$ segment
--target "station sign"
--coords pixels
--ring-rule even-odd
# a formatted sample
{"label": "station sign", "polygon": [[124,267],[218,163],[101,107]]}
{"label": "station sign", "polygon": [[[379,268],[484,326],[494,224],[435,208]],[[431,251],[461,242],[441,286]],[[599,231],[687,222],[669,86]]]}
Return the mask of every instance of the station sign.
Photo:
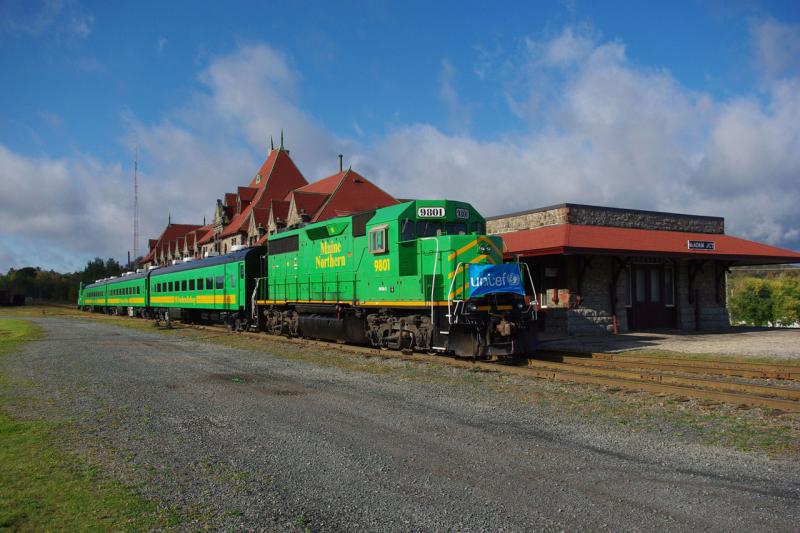
{"label": "station sign", "polygon": [[418,218],[443,218],[445,215],[445,207],[419,207],[417,210],[417,214]]}
{"label": "station sign", "polygon": [[711,251],[715,250],[715,241],[710,241],[688,240],[687,245],[689,250],[702,250]]}

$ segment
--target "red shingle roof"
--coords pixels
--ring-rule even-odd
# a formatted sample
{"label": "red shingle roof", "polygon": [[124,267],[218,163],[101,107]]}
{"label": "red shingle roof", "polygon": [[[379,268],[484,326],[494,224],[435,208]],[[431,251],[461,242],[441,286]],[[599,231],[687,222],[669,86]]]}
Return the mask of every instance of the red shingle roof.
{"label": "red shingle roof", "polygon": [[258,188],[244,187],[239,186],[238,189],[238,194],[241,199],[242,203],[248,203],[252,201],[258,191]]}
{"label": "red shingle roof", "polygon": [[[724,234],[711,234],[567,224],[551,226],[501,234],[504,244],[504,253],[508,256],[535,256],[577,253],[595,253],[641,255],[664,255],[711,259],[726,259],[753,264],[786,263],[800,262],[800,253]],[[689,250],[688,241],[714,242],[714,250]]]}
{"label": "red shingle roof", "polygon": [[344,215],[351,214],[394,205],[398,203],[396,199],[353,170],[347,170],[324,179],[317,183],[326,182],[326,186],[336,180],[336,186],[325,203],[314,216],[313,221],[315,222]]}
{"label": "red shingle roof", "polygon": [[198,239],[198,245],[206,244],[212,240],[213,236],[213,222],[202,227],[197,229]]}
{"label": "red shingle roof", "polygon": [[330,176],[296,189],[296,190],[300,192],[324,194],[330,194],[334,192],[338,186],[342,178],[347,172],[340,172]]}
{"label": "red shingle roof", "polygon": [[288,217],[290,205],[290,201],[277,200],[273,200],[270,204],[270,211],[272,214],[274,220],[280,219],[285,222]]}
{"label": "red shingle roof", "polygon": [[283,198],[292,190],[307,184],[307,182],[284,149],[271,150],[267,159],[261,167],[256,177],[251,181],[250,188],[257,188],[257,192],[253,199],[242,212],[234,217],[221,233],[221,237],[226,237],[238,233],[246,233],[251,209],[256,208],[266,208],[271,201]]}
{"label": "red shingle roof", "polygon": [[312,218],[324,203],[328,199],[328,195],[320,193],[301,192],[299,189],[291,194],[298,214],[306,214]]}

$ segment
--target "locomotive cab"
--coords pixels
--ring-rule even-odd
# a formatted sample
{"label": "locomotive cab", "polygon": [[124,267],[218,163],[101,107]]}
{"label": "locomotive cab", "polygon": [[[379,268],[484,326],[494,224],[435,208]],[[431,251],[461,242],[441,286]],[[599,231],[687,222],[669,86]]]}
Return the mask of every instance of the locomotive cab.
{"label": "locomotive cab", "polygon": [[417,217],[401,218],[398,223],[400,249],[412,242],[419,253],[419,264],[424,295],[431,306],[432,349],[469,357],[525,355],[535,349],[537,337],[536,330],[535,292],[530,274],[525,264],[503,264],[501,237],[485,235],[485,219],[469,204],[451,201],[416,201],[413,209],[406,213]]}

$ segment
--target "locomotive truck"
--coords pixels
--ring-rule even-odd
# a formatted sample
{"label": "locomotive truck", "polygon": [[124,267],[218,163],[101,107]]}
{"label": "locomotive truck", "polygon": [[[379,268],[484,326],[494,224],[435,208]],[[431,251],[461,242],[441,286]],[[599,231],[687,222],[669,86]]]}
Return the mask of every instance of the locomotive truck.
{"label": "locomotive truck", "polygon": [[269,237],[266,247],[249,248],[225,255],[187,262],[87,285],[81,291],[79,306],[95,310],[168,319],[179,315],[186,322],[220,318],[234,329],[254,328],[276,334],[350,342],[383,348],[444,352],[466,357],[521,355],[534,351],[536,343],[536,303],[531,274],[524,263],[503,263],[502,238],[485,234],[485,219],[468,203],[446,200],[416,200],[350,216],[340,217],[281,232]]}

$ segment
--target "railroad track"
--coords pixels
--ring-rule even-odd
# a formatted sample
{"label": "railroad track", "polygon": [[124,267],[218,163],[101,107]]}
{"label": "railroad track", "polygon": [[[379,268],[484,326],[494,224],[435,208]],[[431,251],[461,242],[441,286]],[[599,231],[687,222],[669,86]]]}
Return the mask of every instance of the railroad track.
{"label": "railroad track", "polygon": [[[325,347],[358,354],[430,363],[491,372],[499,372],[558,381],[601,385],[606,387],[671,395],[737,405],[769,408],[789,412],[800,412],[800,388],[775,384],[766,380],[800,381],[800,366],[682,359],[634,355],[600,354],[585,354],[581,356],[546,351],[525,360],[484,362],[417,353],[406,353],[318,340],[282,337],[261,332],[245,332],[239,334],[290,343]],[[178,326],[218,331],[226,329],[223,325],[192,325]],[[733,377],[759,381],[757,383],[733,381]]]}

